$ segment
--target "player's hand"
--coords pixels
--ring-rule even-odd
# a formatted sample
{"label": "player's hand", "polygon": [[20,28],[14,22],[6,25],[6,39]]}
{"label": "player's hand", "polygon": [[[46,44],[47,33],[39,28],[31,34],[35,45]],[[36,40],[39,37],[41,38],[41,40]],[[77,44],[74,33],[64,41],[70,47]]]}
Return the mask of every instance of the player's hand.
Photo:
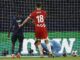
{"label": "player's hand", "polygon": [[19,26],[19,28],[23,26],[23,24],[17,25]]}

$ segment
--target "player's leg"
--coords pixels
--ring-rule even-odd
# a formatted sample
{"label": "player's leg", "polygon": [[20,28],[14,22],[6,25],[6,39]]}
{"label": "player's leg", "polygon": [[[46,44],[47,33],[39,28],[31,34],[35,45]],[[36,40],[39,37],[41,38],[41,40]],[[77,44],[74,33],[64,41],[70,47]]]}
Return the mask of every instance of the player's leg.
{"label": "player's leg", "polygon": [[23,35],[19,36],[18,35],[19,47],[17,54],[17,58],[20,58],[21,54],[22,47],[23,43],[23,37],[24,39]]}
{"label": "player's leg", "polygon": [[48,34],[46,29],[42,29],[44,30],[40,33],[42,34],[41,37],[42,38],[45,40],[46,45],[49,52],[49,55],[52,55],[52,52],[51,47],[48,40],[50,40],[48,38]]}
{"label": "player's leg", "polygon": [[39,39],[37,39],[35,43],[35,44],[38,48],[40,53],[40,56],[43,57],[43,49],[41,45],[41,40]]}
{"label": "player's leg", "polygon": [[50,51],[48,52],[52,54],[51,47],[48,40],[45,40],[46,45],[48,50]]}
{"label": "player's leg", "polygon": [[40,31],[36,31],[35,34],[37,44],[36,42],[36,44],[39,50],[41,58],[42,56],[43,58],[43,49],[41,45],[41,38],[40,40],[41,36]]}
{"label": "player's leg", "polygon": [[49,52],[49,57],[54,57],[52,54],[51,46],[50,45],[48,39],[45,40],[45,41],[47,48]]}
{"label": "player's leg", "polygon": [[11,37],[12,43],[12,58],[14,58],[15,54],[14,53],[15,47],[15,43],[17,39],[17,36],[16,35],[12,35],[12,39]]}

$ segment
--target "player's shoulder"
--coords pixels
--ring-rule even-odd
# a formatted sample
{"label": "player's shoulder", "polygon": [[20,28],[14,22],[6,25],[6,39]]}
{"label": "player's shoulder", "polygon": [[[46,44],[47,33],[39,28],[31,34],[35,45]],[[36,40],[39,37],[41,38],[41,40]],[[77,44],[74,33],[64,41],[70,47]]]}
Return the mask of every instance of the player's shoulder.
{"label": "player's shoulder", "polygon": [[41,13],[41,12],[45,14],[46,14],[46,11],[44,10],[34,10],[32,13],[32,14]]}
{"label": "player's shoulder", "polygon": [[46,12],[46,10],[42,9],[43,12]]}
{"label": "player's shoulder", "polygon": [[46,10],[42,10],[43,13],[47,13]]}
{"label": "player's shoulder", "polygon": [[45,12],[47,11],[43,9],[41,11]]}
{"label": "player's shoulder", "polygon": [[30,16],[35,14],[35,10],[31,12],[30,15]]}
{"label": "player's shoulder", "polygon": [[32,13],[36,13],[36,10],[35,10],[33,11],[32,12]]}

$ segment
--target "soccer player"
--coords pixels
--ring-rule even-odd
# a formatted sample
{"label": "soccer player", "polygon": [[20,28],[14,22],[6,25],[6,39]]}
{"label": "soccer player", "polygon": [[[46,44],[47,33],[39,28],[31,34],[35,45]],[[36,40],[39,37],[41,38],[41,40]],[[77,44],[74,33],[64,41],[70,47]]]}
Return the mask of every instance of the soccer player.
{"label": "soccer player", "polygon": [[8,33],[8,39],[10,36],[10,31],[12,31],[12,37],[11,35],[12,45],[12,58],[16,57],[15,56],[14,52],[15,46],[15,44],[18,38],[19,45],[19,48],[16,56],[18,57],[16,58],[20,58],[21,54],[20,53],[22,48],[23,38],[24,38],[23,33],[23,27],[19,28],[19,26],[17,25],[19,25],[23,22],[24,18],[22,16],[21,12],[18,12],[17,15],[12,17],[11,22],[11,26]]}
{"label": "soccer player", "polygon": [[37,41],[36,40],[37,44],[36,44],[39,50],[41,58],[42,56],[43,58],[43,52],[42,51],[43,49],[41,45],[41,40],[44,39],[46,44],[49,51],[49,56],[53,55],[52,54],[51,47],[48,41],[48,35],[47,28],[45,24],[45,19],[46,21],[47,14],[45,10],[42,10],[42,5],[39,3],[37,3],[34,11],[25,19],[21,25],[18,26],[21,27],[30,19],[32,19],[35,26],[35,37]]}

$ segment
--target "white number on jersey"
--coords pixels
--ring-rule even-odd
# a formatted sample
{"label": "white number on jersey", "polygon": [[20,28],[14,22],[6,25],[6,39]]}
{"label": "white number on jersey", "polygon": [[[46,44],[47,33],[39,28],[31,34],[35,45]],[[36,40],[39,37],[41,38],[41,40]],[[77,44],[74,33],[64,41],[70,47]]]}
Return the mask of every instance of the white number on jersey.
{"label": "white number on jersey", "polygon": [[44,22],[44,18],[43,15],[39,15],[36,17],[38,21],[38,23]]}

